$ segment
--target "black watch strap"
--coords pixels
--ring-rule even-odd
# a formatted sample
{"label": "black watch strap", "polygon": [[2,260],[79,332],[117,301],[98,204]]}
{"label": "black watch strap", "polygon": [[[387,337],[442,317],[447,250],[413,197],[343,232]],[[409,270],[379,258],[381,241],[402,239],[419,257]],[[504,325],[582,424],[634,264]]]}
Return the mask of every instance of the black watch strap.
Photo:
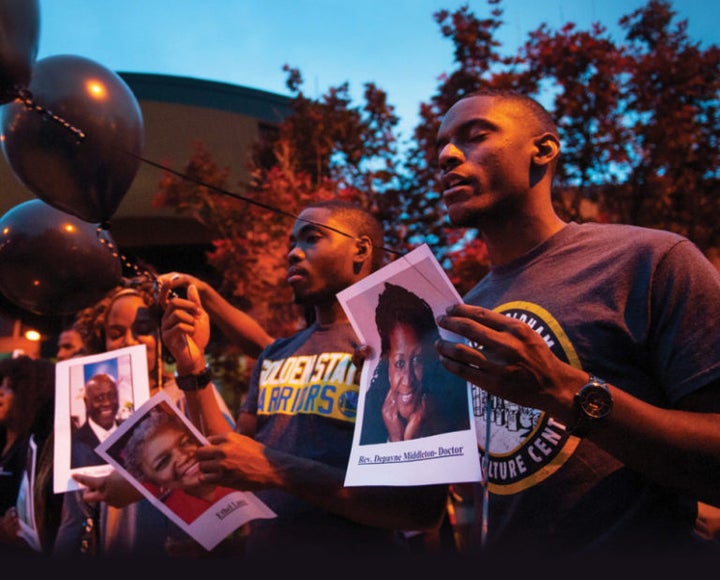
{"label": "black watch strap", "polygon": [[179,376],[176,372],[175,379],[176,383],[182,391],[191,392],[201,390],[207,387],[207,386],[212,380],[212,372],[209,365],[199,373]]}

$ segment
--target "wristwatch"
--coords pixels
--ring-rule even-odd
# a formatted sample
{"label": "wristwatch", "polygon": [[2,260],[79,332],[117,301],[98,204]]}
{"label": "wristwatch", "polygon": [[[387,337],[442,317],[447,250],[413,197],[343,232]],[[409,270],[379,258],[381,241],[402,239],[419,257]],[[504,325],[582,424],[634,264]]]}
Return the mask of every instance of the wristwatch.
{"label": "wristwatch", "polygon": [[205,388],[212,380],[212,372],[209,365],[199,373],[179,376],[176,372],[175,375],[176,385],[183,391],[190,392],[201,390]]}
{"label": "wristwatch", "polygon": [[575,424],[566,428],[566,432],[577,437],[585,437],[593,426],[597,424],[609,415],[613,406],[613,400],[606,382],[592,375],[589,375],[589,380],[578,392],[575,396],[574,401],[579,417]]}

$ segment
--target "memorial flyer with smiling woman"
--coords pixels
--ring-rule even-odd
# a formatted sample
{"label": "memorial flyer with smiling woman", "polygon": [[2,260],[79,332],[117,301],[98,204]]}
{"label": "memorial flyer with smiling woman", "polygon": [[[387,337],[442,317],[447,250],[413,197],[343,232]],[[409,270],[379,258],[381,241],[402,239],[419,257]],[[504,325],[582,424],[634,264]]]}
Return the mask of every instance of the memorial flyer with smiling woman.
{"label": "memorial flyer with smiling woman", "polygon": [[197,449],[208,441],[177,408],[162,390],[148,400],[125,421],[97,448],[97,452],[156,507],[206,549],[211,550],[227,536],[252,519],[275,517],[275,513],[253,494],[202,482],[196,455]]}
{"label": "memorial flyer with smiling woman", "polygon": [[405,486],[480,481],[481,471],[472,406],[470,385],[445,370],[439,361],[433,342],[439,337],[447,337],[448,333],[436,325],[435,320],[449,306],[463,301],[427,245],[422,245],[336,295],[361,342],[371,348],[371,354],[363,363],[353,444],[345,481],[346,486],[375,485],[392,485]]}

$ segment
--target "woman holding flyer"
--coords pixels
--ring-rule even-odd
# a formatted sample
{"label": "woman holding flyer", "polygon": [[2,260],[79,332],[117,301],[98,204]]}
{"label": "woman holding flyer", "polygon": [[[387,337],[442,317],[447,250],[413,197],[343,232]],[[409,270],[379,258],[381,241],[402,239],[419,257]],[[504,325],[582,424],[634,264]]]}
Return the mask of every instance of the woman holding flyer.
{"label": "woman holding flyer", "polygon": [[[54,555],[97,557],[203,555],[202,548],[173,524],[145,499],[122,508],[115,508],[103,502],[91,503],[85,500],[82,490],[64,493],[63,519],[54,548]],[[166,369],[164,352],[159,333],[160,312],[155,282],[151,275],[123,279],[120,285],[108,292],[104,298],[77,314],[74,327],[83,337],[86,354],[108,352],[129,346],[142,344],[146,347],[150,396],[161,390],[167,394],[182,412],[186,412],[185,394],[179,389],[172,374]],[[235,424],[218,391],[213,388],[229,429]],[[81,483],[82,475],[77,474],[75,478]]]}
{"label": "woman holding flyer", "polygon": [[0,554],[11,553],[15,550],[28,550],[27,544],[18,534],[20,527],[17,500],[27,468],[32,439],[37,450],[35,488],[24,490],[28,497],[32,496],[37,517],[35,523],[42,551],[51,545],[60,519],[60,503],[52,493],[48,471],[52,469],[52,439],[51,435],[54,404],[54,364],[47,360],[22,355],[14,358],[0,359]]}

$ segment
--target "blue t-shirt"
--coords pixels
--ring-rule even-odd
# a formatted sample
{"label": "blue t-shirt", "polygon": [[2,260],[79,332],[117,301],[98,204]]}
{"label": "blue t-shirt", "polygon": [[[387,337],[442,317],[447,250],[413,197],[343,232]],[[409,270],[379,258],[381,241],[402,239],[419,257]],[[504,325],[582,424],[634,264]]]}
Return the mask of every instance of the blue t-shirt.
{"label": "blue t-shirt", "polygon": [[[246,399],[241,410],[257,416],[255,439],[269,447],[346,470],[352,444],[359,394],[359,372],[351,360],[357,338],[349,323],[341,323],[323,327],[316,323],[289,338],[277,340],[266,348],[257,360]],[[248,556],[271,555],[276,557],[285,553],[334,556],[365,551],[394,552],[398,547],[393,531],[361,525],[330,513],[281,491],[264,489],[255,494],[277,514],[277,518],[251,521],[247,547]]]}
{"label": "blue t-shirt", "polygon": [[[631,226],[572,223],[513,263],[494,268],[465,296],[466,303],[490,308],[527,323],[544,338],[556,356],[653,405],[670,409],[683,397],[720,378],[720,275],[689,240],[668,232]],[[488,551],[550,555],[597,549],[631,554],[681,551],[687,548],[695,518],[696,500],[636,473],[591,442],[566,435],[564,426],[543,412],[491,397],[490,402]],[[474,386],[473,400],[480,451],[485,452],[487,393]],[[476,505],[480,506],[482,490],[478,489]]]}

